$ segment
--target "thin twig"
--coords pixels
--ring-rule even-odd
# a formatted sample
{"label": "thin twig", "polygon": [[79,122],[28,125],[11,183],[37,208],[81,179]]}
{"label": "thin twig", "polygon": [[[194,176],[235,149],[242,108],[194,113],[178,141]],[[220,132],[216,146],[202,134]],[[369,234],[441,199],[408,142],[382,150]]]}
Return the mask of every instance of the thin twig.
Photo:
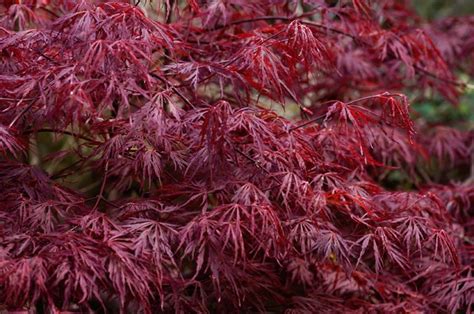
{"label": "thin twig", "polygon": [[355,40],[360,39],[355,36],[339,29],[333,28],[316,22],[305,20],[300,18],[306,15],[295,16],[297,17],[273,16],[262,16],[253,18],[236,20],[228,24],[222,25],[218,25],[212,28],[207,31],[214,31],[236,25],[261,21],[274,21],[278,20],[290,22],[297,20],[302,23],[306,25],[311,26],[318,28],[325,29],[325,30],[349,37]]}
{"label": "thin twig", "polygon": [[[19,119],[33,106],[33,102],[32,102],[22,110],[12,121],[9,125],[9,128],[12,128]],[[20,104],[22,101],[23,100],[20,100]]]}
{"label": "thin twig", "polygon": [[440,81],[454,85],[464,88],[468,87],[467,86],[467,84],[463,82],[458,81],[444,78],[437,75],[424,69],[423,68],[416,65],[414,65],[414,68],[427,75]]}
{"label": "thin twig", "polygon": [[106,201],[103,195],[105,188],[106,183],[108,174],[109,161],[107,161],[105,167],[105,171],[104,176],[100,189],[99,194],[94,205],[93,210],[96,210],[101,200],[102,200]]}
{"label": "thin twig", "polygon": [[70,131],[58,129],[43,128],[41,129],[30,129],[23,132],[26,135],[34,133],[58,133],[71,136],[82,139],[95,144],[102,144],[102,142],[98,141],[95,140],[86,136]]}
{"label": "thin twig", "polygon": [[195,106],[173,85],[159,75],[152,72],[149,72],[149,75],[159,80],[171,88],[173,92],[174,92],[187,104],[192,108],[196,107]]}
{"label": "thin twig", "polygon": [[283,132],[277,134],[277,136],[280,136],[288,132],[291,132],[304,127],[318,121],[319,120],[326,116],[326,114],[325,114],[318,116],[307,121],[302,124],[291,128],[286,132],[287,131]]}

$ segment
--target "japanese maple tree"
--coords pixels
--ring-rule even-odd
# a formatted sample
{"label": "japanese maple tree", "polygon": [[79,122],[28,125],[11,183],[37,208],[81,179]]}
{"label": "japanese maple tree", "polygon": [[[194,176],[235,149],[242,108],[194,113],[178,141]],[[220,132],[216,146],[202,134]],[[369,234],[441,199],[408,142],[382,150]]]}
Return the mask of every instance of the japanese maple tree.
{"label": "japanese maple tree", "polygon": [[[474,178],[472,173],[473,133],[467,128],[427,124],[410,106],[410,102],[439,97],[455,106],[468,86],[458,76],[474,74],[474,17],[450,17],[430,22],[419,16],[408,1],[330,0],[211,0],[164,1],[8,0],[0,6],[0,307],[10,310],[146,313],[259,312],[311,313],[328,312],[392,313],[471,312],[474,299]],[[393,173],[403,178],[393,183]]]}

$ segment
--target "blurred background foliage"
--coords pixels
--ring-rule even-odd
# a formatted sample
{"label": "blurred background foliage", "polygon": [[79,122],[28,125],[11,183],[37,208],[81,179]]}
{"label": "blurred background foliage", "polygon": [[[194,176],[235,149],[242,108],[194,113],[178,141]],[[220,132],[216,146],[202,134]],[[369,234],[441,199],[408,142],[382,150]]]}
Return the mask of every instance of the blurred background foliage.
{"label": "blurred background foliage", "polygon": [[474,13],[474,0],[414,0],[412,2],[418,12],[424,17],[431,20],[432,19],[440,18],[448,16],[462,16],[469,15]]}
{"label": "blurred background foliage", "polygon": [[[433,96],[428,101],[412,102],[413,108],[416,113],[414,118],[424,119],[428,124],[435,125],[443,124],[465,130],[474,129],[474,86],[473,78],[464,73],[459,73],[459,78],[464,82],[466,82],[470,85],[465,90],[457,106],[453,106],[439,97]],[[412,3],[420,15],[428,20],[434,20],[447,17],[474,15],[474,0],[413,0]]]}

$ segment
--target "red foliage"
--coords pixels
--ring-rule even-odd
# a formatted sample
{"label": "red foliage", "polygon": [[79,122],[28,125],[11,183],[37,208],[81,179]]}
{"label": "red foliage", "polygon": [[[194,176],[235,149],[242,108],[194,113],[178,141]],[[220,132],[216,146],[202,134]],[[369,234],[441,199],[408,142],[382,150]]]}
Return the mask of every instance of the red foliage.
{"label": "red foliage", "polygon": [[[474,25],[471,17],[426,23],[411,10],[407,1],[265,1],[162,1],[146,13],[136,4],[117,1],[3,1],[0,30],[0,304],[12,310],[32,308],[49,311],[202,312],[442,312],[471,311],[474,298],[473,219],[474,191],[471,182],[434,185],[435,177],[420,173],[420,163],[436,159],[450,168],[468,166],[473,153],[472,134],[444,127],[417,135],[405,92],[433,90],[455,103],[463,84],[457,82],[452,70],[472,71]],[[428,184],[411,191],[388,191],[382,178],[394,168]],[[46,138],[69,142],[47,156],[41,155],[41,136],[54,134]],[[279,115],[269,107],[287,108],[290,103],[298,106],[301,119],[289,119]],[[79,187],[84,173],[95,178],[92,188]]]}

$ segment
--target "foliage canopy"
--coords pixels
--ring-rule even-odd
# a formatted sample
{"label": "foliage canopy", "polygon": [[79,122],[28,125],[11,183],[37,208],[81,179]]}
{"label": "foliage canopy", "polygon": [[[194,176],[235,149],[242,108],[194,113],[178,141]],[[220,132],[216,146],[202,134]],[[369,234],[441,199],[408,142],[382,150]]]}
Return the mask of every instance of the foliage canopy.
{"label": "foliage canopy", "polygon": [[408,1],[384,0],[299,1],[259,0],[168,1],[133,4],[123,1],[24,0],[2,2],[0,23],[0,303],[8,309],[41,309],[45,311],[198,312],[275,312],[298,313],[332,312],[451,312],[472,310],[474,283],[473,177],[469,175],[473,150],[473,134],[468,127],[434,124],[416,115],[409,103],[438,98],[455,106],[466,87],[457,74],[470,75],[474,69],[474,17],[450,17],[429,22],[419,16]]}

